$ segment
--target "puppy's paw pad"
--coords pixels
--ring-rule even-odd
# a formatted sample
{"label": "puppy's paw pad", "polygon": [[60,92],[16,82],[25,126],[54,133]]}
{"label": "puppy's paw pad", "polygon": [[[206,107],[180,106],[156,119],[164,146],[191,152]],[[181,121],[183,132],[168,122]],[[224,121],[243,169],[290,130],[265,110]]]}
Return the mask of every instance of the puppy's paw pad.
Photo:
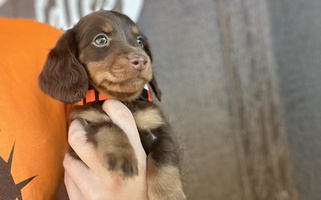
{"label": "puppy's paw pad", "polygon": [[133,177],[138,175],[138,166],[137,168],[138,163],[137,159],[134,155],[130,154],[126,154],[118,152],[116,153],[107,153],[105,157],[107,165],[107,168],[112,171],[119,173],[125,178]]}

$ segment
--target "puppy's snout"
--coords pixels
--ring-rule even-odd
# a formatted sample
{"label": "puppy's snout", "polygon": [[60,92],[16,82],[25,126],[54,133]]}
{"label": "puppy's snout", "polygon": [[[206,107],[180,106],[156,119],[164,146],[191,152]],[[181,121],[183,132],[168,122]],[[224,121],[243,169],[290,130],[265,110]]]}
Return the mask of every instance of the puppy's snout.
{"label": "puppy's snout", "polygon": [[145,69],[146,67],[147,62],[147,58],[143,56],[135,55],[133,57],[132,55],[129,59],[130,62],[136,70],[141,71]]}

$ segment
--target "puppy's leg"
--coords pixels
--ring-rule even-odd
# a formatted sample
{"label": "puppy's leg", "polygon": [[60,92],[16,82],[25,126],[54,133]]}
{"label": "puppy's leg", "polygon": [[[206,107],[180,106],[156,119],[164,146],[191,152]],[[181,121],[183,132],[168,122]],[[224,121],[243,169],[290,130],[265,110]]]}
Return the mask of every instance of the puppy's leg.
{"label": "puppy's leg", "polygon": [[98,153],[99,157],[103,163],[105,163],[107,169],[118,173],[124,177],[124,178],[131,177],[138,174],[138,168],[137,166],[138,162],[133,148],[126,134],[118,126],[111,122],[102,122],[104,123],[90,124],[85,125],[85,130],[87,131],[88,141],[93,143],[97,148]]}
{"label": "puppy's leg", "polygon": [[72,112],[70,116],[70,121],[77,119],[83,124],[87,134],[88,141],[94,144],[97,149],[99,157],[101,161],[105,165],[107,169],[120,173],[124,178],[133,176],[138,174],[138,163],[135,152],[127,136],[123,131],[123,130],[113,123],[111,119],[106,115],[102,109],[100,104],[95,104],[93,105],[86,105],[79,107],[75,107]]}
{"label": "puppy's leg", "polygon": [[134,118],[140,134],[141,140],[145,150],[148,155],[147,171],[148,193],[149,200],[181,200],[186,199],[182,187],[181,178],[179,172],[179,162],[180,160],[177,146],[172,137],[171,136],[171,131],[168,124],[165,120],[163,115],[160,110],[155,104],[147,102],[138,102],[135,104],[129,104],[127,105],[133,113]]}
{"label": "puppy's leg", "polygon": [[173,140],[168,134],[163,135],[165,130],[161,130],[162,134],[158,134],[154,142],[150,148],[150,152],[148,156],[147,174],[148,188],[148,196],[150,200],[182,200],[186,199],[183,191],[179,169],[179,157],[175,142]]}

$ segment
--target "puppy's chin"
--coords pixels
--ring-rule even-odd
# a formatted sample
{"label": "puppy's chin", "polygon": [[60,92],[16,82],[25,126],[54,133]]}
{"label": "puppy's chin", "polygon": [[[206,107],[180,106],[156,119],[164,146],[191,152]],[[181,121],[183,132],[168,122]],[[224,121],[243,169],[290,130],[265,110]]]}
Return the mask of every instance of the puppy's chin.
{"label": "puppy's chin", "polygon": [[144,88],[145,85],[148,81],[146,79],[137,77],[138,78],[129,79],[125,81],[118,83],[114,83],[106,81],[104,81],[98,85],[94,84],[96,83],[91,83],[92,86],[99,92],[111,98],[122,101],[132,101],[138,98]]}

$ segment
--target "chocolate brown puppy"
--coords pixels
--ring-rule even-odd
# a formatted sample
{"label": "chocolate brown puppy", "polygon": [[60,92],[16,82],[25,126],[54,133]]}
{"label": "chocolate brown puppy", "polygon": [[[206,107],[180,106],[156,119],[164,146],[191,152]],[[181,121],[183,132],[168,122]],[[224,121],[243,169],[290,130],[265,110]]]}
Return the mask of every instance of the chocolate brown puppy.
{"label": "chocolate brown puppy", "polygon": [[[160,100],[161,94],[153,75],[151,54],[147,39],[139,30],[136,24],[126,16],[112,11],[98,11],[84,17],[71,29],[65,32],[48,55],[44,68],[39,77],[39,84],[41,89],[50,96],[62,102],[72,104],[84,100],[84,105],[75,107],[71,114],[70,120],[78,119],[82,122],[87,133],[88,141],[95,145],[102,163],[110,170],[117,172],[125,178],[136,176],[139,172],[137,166],[137,158],[126,134],[116,125],[110,119],[102,109],[102,103],[99,96],[105,96],[122,101],[133,113],[144,149],[148,155],[147,175],[148,193],[149,199],[185,199],[182,187],[179,169],[179,155],[176,144],[172,138],[171,130],[159,107],[151,101],[144,88],[149,85],[157,98]],[[86,96],[91,90],[95,91],[95,101],[87,102]]]}

